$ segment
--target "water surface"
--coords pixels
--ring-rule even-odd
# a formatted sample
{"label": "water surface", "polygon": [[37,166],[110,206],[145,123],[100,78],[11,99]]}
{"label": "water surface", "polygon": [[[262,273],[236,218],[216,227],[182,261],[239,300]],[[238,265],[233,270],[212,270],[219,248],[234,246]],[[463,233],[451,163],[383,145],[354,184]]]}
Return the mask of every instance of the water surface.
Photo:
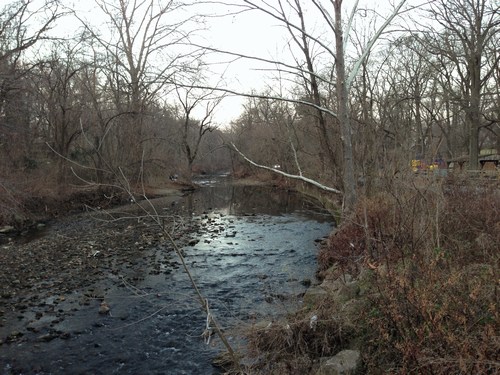
{"label": "water surface", "polygon": [[[106,274],[106,281],[95,286],[96,296],[87,300],[88,305],[82,305],[81,291],[76,291],[57,306],[66,315],[63,320],[51,324],[55,330],[68,333],[69,337],[46,340],[16,342],[0,346],[0,371],[7,375],[21,368],[27,373],[50,374],[214,374],[219,372],[210,363],[221,347],[216,338],[207,345],[201,336],[206,327],[206,317],[201,310],[187,277],[168,245],[149,248],[119,272]],[[236,186],[207,179],[202,182],[203,188],[177,202],[174,207],[164,207],[166,212],[175,211],[179,225],[191,225],[195,222],[191,245],[183,248],[186,260],[199,287],[210,305],[211,311],[225,329],[232,344],[237,346],[241,344],[240,332],[259,319],[275,319],[300,306],[305,286],[314,276],[318,240],[329,234],[332,222],[310,202],[305,201],[295,194],[266,187]],[[109,314],[96,315],[96,311],[103,297],[111,309]]]}

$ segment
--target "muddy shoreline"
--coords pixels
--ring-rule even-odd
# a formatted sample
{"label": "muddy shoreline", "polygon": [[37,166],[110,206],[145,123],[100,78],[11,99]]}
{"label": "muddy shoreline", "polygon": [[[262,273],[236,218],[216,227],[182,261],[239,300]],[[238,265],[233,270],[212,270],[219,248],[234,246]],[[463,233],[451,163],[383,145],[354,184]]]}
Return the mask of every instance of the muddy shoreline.
{"label": "muddy shoreline", "polygon": [[[136,205],[119,206],[109,210],[93,210],[62,218],[26,236],[18,237],[0,245],[0,263],[5,271],[0,276],[0,374],[33,373],[64,373],[68,369],[84,374],[91,370],[102,374],[114,367],[133,373],[142,362],[137,356],[160,356],[168,359],[179,373],[217,374],[213,368],[197,368],[215,355],[210,346],[197,352],[208,350],[203,359],[195,360],[189,357],[190,347],[203,345],[198,333],[205,319],[190,294],[192,294],[173,249],[158,225],[144,214],[148,211],[156,211],[164,220],[178,245],[190,253],[191,266],[198,270],[198,277],[204,289],[209,288],[212,297],[227,307],[235,303],[234,310],[243,311],[243,319],[254,319],[255,314],[248,301],[267,303],[269,307],[278,302],[279,291],[269,289],[271,280],[261,275],[247,276],[261,265],[283,272],[275,266],[287,268],[273,288],[280,288],[286,284],[302,286],[303,279],[289,276],[290,268],[275,262],[289,258],[290,250],[296,259],[301,259],[300,252],[307,243],[314,245],[316,237],[308,239],[297,248],[287,239],[288,233],[297,233],[301,239],[302,219],[267,216],[260,216],[254,203],[263,197],[266,211],[276,204],[301,210],[292,194],[271,188],[259,193],[243,187],[232,188],[232,183],[220,190],[207,189],[203,196],[191,195],[184,197],[179,193],[141,202],[142,209]],[[149,340],[143,335],[155,330],[155,322],[140,322],[144,319],[163,319],[162,332],[144,352],[123,354],[119,347],[126,340],[130,351],[130,340]],[[215,212],[207,207],[216,207],[222,196],[230,196],[233,202],[234,188],[245,198],[231,204],[231,209],[244,213],[239,219],[227,213]],[[205,262],[226,269],[224,277],[234,274],[237,278],[214,284],[214,279],[222,275],[205,270]],[[169,328],[181,324],[187,332],[194,331],[180,345],[178,337],[169,336]],[[148,361],[150,373],[164,373],[165,359]],[[265,253],[259,245],[259,239],[269,235],[275,243]],[[325,236],[325,226],[310,227],[311,236]],[[57,370],[57,352],[69,354],[70,358],[61,358],[61,370]],[[191,370],[185,372],[177,367],[180,361],[188,361]],[[172,292],[184,294],[179,300],[167,295]],[[137,331],[137,339],[131,338],[128,326]],[[262,290],[252,297],[240,292]],[[308,254],[312,269],[315,262],[315,254]],[[112,327],[125,331],[102,333]],[[247,267],[242,278],[238,275],[242,266]],[[75,345],[86,346],[81,355]],[[50,364],[45,367],[44,356],[50,357]],[[101,372],[97,371],[100,362],[106,369]],[[247,250],[237,248],[242,240]],[[172,351],[166,358],[162,350]],[[176,317],[183,317],[183,323],[177,322]],[[222,252],[213,254],[214,247]],[[275,234],[284,229],[283,235]]]}
{"label": "muddy shoreline", "polygon": [[[92,299],[99,298],[99,293],[92,293],[93,286],[111,275],[122,274],[128,265],[140,263],[142,251],[148,247],[164,244],[167,248],[167,253],[171,251],[158,226],[133,205],[119,207],[106,211],[90,211],[65,217],[56,221],[52,221],[48,227],[43,227],[24,236],[10,238],[0,248],[0,262],[3,271],[0,276],[0,330],[2,334],[0,342],[10,342],[22,339],[22,332],[5,333],[2,329],[6,324],[6,316],[16,316],[20,324],[29,326],[30,315],[34,314],[37,320],[43,319],[44,314],[57,310],[57,305],[66,299],[65,295],[78,291]],[[181,247],[186,244],[197,230],[194,223],[177,229],[175,237]],[[152,200],[152,202],[170,205],[178,201],[179,195]],[[44,303],[48,299],[52,300],[51,304]],[[88,304],[88,300],[81,303]]]}

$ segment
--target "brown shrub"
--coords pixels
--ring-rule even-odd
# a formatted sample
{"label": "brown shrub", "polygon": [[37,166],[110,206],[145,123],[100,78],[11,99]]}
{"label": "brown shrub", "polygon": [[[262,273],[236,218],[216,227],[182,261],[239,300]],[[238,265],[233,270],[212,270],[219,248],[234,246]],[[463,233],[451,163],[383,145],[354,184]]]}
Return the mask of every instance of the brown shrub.
{"label": "brown shrub", "polygon": [[470,183],[468,184],[446,186],[444,213],[440,224],[443,241],[451,256],[461,263],[466,264],[473,262],[487,261],[498,252],[500,240],[500,191],[494,186],[487,186]]}
{"label": "brown shrub", "polygon": [[418,189],[405,191],[403,195],[397,195],[386,192],[378,194],[370,198],[362,198],[356,208],[353,214],[343,222],[339,229],[331,234],[326,246],[321,249],[318,256],[319,270],[322,271],[337,263],[350,272],[356,274],[363,264],[370,263],[393,262],[399,259],[403,259],[432,238],[432,223],[421,219],[421,213],[428,214],[432,209],[432,201]]}
{"label": "brown shrub", "polygon": [[499,349],[498,332],[498,317],[496,289],[492,282],[495,272],[490,265],[477,265],[464,269],[442,269],[438,256],[425,266],[415,266],[415,272],[393,272],[377,279],[377,289],[379,293],[374,299],[376,309],[366,316],[368,326],[373,329],[370,343],[366,347],[366,361],[371,369],[387,366],[387,358],[394,358],[399,373],[422,373],[437,374],[460,373],[492,373],[500,368],[497,355]]}
{"label": "brown shrub", "polygon": [[326,246],[320,251],[318,259],[320,272],[336,264],[344,271],[355,274],[367,264],[376,269],[376,277],[371,286],[371,310],[364,313],[365,325],[357,333],[363,336],[365,365],[369,373],[386,372],[408,374],[448,374],[452,373],[491,374],[500,372],[498,333],[500,329],[498,308],[500,221],[500,193],[495,184],[489,186],[481,181],[423,181],[402,180],[390,182],[384,192],[360,200],[354,212],[329,239]]}
{"label": "brown shrub", "polygon": [[[374,309],[366,313],[367,338],[365,342],[365,362],[370,372],[387,371],[399,373],[448,374],[452,373],[489,374],[498,373],[500,366],[497,355],[500,351],[498,305],[498,282],[500,210],[500,202],[498,191],[474,184],[464,185],[445,185],[443,191],[438,184],[426,188],[424,192],[416,188],[399,195],[387,213],[396,219],[391,221],[368,218],[370,234],[375,234],[371,240],[380,239],[388,256],[383,257],[384,265],[378,267],[376,279],[372,287],[375,292],[372,297]],[[373,215],[372,210],[367,210],[369,215]]]}

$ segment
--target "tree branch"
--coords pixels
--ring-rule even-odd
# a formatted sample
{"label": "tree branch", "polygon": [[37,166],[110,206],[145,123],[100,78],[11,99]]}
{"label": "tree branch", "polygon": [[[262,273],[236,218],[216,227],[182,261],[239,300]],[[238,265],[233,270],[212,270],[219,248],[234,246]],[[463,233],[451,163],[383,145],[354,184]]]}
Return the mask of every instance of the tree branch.
{"label": "tree branch", "polygon": [[258,168],[270,171],[288,178],[302,181],[312,185],[322,190],[335,193],[336,194],[344,194],[340,190],[324,185],[312,179],[305,177],[302,175],[295,175],[287,173],[277,169],[258,164],[253,161],[247,157],[232,143],[230,144],[238,154],[246,161],[250,164]]}

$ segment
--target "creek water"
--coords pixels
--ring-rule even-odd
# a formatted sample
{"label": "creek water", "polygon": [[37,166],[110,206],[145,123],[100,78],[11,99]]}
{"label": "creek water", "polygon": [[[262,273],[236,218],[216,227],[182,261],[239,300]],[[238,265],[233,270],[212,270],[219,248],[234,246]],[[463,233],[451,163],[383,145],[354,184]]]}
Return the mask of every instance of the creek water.
{"label": "creek water", "polygon": [[[218,179],[207,178],[197,181],[204,187],[178,201],[176,205],[176,218],[181,226],[195,220],[199,229],[193,234],[190,245],[183,248],[186,261],[213,314],[222,326],[231,344],[237,347],[244,345],[241,333],[256,321],[276,319],[301,306],[301,298],[308,284],[314,281],[318,240],[328,235],[333,225],[330,217],[296,194],[261,186],[234,186]],[[223,348],[215,335],[208,345],[201,336],[206,327],[206,316],[200,308],[187,276],[171,252],[167,253],[164,246],[157,246],[146,250],[142,255],[150,260],[139,267],[130,266],[119,275],[109,274],[103,298],[111,308],[110,313],[96,317],[96,302],[85,308],[73,308],[81,299],[75,294],[74,299],[69,295],[59,308],[72,312],[64,320],[55,324],[55,329],[72,334],[65,341],[59,338],[35,343],[23,342],[0,346],[1,360],[6,360],[0,373],[11,374],[13,368],[23,368],[22,362],[30,365],[24,373],[51,374],[217,374],[219,370],[211,365],[212,358]]]}

